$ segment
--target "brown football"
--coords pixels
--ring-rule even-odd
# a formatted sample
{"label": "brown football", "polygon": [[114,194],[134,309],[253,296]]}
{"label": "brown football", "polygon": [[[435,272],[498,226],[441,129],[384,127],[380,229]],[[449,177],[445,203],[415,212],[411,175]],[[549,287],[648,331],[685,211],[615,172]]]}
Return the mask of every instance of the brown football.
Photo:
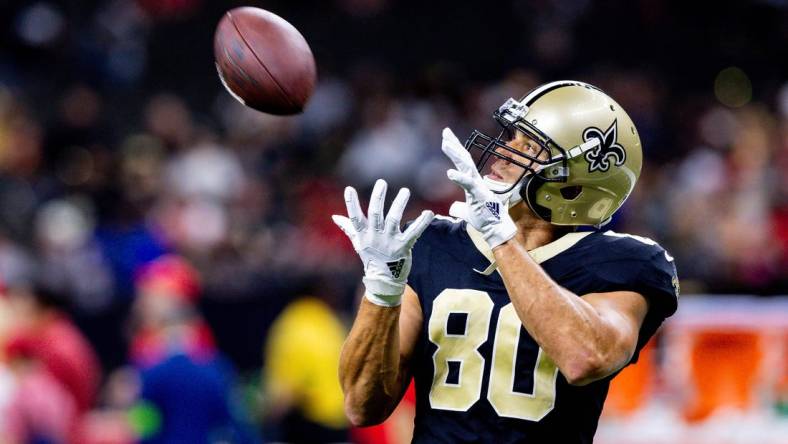
{"label": "brown football", "polygon": [[312,94],[316,81],[315,61],[309,46],[298,30],[284,19],[266,10],[250,7],[240,7],[228,11],[219,22],[214,38],[214,55],[219,76],[226,89],[237,99],[248,106],[266,113],[284,115],[301,112]]}

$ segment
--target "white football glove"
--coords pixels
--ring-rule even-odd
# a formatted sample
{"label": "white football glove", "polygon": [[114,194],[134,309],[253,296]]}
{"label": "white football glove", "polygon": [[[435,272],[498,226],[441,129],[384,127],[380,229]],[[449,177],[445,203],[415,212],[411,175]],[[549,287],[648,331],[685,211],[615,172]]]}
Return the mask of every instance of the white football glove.
{"label": "white football glove", "polygon": [[363,214],[356,190],[350,186],[345,189],[344,196],[349,217],[333,215],[332,219],[350,239],[363,264],[365,274],[363,281],[366,288],[365,296],[372,302],[378,305],[389,307],[400,305],[405,288],[412,261],[411,251],[414,244],[430,223],[435,214],[426,210],[403,232],[400,231],[400,224],[406,204],[410,196],[408,188],[402,188],[395,198],[384,221],[383,209],[387,186],[385,180],[378,180],[373,188],[368,211],[369,219]]}
{"label": "white football glove", "polygon": [[447,174],[448,178],[465,190],[466,202],[466,209],[465,220],[481,233],[486,242],[493,248],[509,240],[515,236],[517,229],[508,212],[508,208],[498,195],[491,191],[480,175],[470,154],[459,141],[450,128],[444,128],[443,133],[442,150],[454,164],[457,169],[448,169]]}

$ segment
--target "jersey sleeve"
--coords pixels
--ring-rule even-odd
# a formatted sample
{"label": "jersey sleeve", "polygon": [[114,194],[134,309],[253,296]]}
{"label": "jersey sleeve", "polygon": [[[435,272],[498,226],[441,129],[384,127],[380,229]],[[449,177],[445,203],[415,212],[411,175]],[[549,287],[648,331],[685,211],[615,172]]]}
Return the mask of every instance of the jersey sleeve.
{"label": "jersey sleeve", "polygon": [[656,332],[666,318],[674,314],[678,306],[679,286],[675,263],[664,249],[654,255],[642,265],[638,278],[636,288],[638,292],[646,297],[649,303],[649,309],[640,328],[637,347],[631,362],[636,362],[639,352]]}
{"label": "jersey sleeve", "polygon": [[648,311],[640,329],[636,351],[631,362],[637,361],[639,351],[655,333],[665,319],[677,311],[679,292],[679,287],[675,264],[672,257],[663,249],[656,244],[647,248],[639,248],[636,255],[625,259],[598,264],[596,276],[602,289],[607,292],[618,291],[631,291],[639,293],[647,299],[649,306]]}

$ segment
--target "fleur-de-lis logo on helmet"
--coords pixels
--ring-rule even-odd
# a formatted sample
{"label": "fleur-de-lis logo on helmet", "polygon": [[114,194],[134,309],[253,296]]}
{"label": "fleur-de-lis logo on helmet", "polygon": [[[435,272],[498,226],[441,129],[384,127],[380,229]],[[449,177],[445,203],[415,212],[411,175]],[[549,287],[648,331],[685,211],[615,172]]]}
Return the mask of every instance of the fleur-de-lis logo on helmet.
{"label": "fleur-de-lis logo on helmet", "polygon": [[599,145],[595,148],[585,153],[585,157],[589,164],[588,172],[599,171],[605,172],[609,170],[611,161],[614,161],[616,166],[622,165],[626,160],[626,152],[622,146],[617,143],[617,120],[614,120],[610,127],[604,133],[599,129],[595,127],[586,128],[583,133],[583,138],[585,142],[595,139],[599,139]]}

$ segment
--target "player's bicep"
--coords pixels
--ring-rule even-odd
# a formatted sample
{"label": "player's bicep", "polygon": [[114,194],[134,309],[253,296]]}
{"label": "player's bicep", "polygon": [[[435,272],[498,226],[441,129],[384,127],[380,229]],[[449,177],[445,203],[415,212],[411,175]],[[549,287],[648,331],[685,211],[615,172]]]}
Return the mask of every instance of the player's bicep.
{"label": "player's bicep", "polygon": [[628,291],[613,291],[615,292],[595,293],[584,295],[583,300],[589,303],[604,321],[606,327],[603,331],[603,339],[607,349],[605,366],[609,373],[613,373],[627,364],[637,349],[639,331],[648,311],[648,301],[644,296],[636,292]]}

